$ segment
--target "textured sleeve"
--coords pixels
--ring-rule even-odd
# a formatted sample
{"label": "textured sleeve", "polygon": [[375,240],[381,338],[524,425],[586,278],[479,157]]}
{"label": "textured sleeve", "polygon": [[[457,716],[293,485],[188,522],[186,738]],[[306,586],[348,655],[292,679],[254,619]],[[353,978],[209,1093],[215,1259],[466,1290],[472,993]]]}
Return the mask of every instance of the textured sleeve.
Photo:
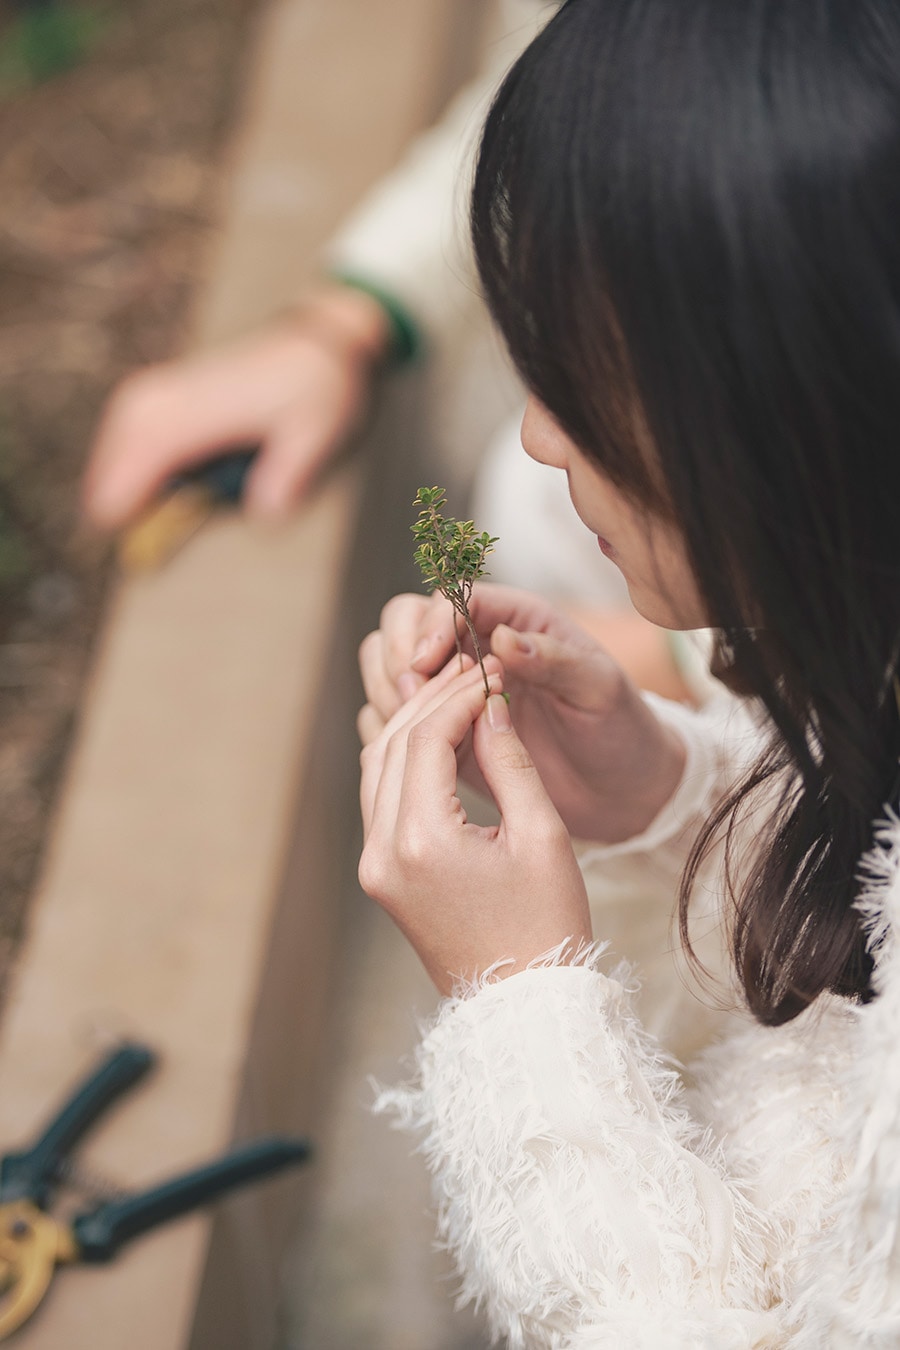
{"label": "textured sleeve", "polygon": [[676,732],[685,746],[686,760],[679,787],[643,832],[619,843],[591,846],[582,850],[581,862],[588,867],[632,856],[639,867],[652,855],[654,864],[679,873],[701,827],[723,795],[735,785],[760,752],[764,730],[750,705],[723,690],[700,711],[647,692],[641,695],[659,719]]}
{"label": "textured sleeve", "polygon": [[[710,995],[704,980],[712,981],[728,1005],[733,998],[733,973],[726,926],[722,924],[722,850],[720,842],[708,854],[691,898],[691,946],[705,973],[704,977],[687,957],[675,922],[680,882],[689,852],[699,832],[749,756],[759,751],[759,730],[748,722],[746,710],[738,701],[723,692],[715,706],[701,712],[651,695],[644,696],[658,717],[679,735],[687,750],[682,779],[674,794],[643,833],[616,845],[575,844],[589,899],[594,935],[608,943],[610,950],[632,964],[641,981],[633,1003],[641,1022],[680,1063],[688,1063],[711,1038],[727,1031],[730,1018]],[[738,724],[746,735],[746,745],[735,745]]]}
{"label": "textured sleeve", "polygon": [[414,141],[400,163],[365,196],[332,240],[326,260],[334,273],[370,282],[399,302],[420,328],[427,341],[443,334],[451,323],[465,321],[478,297],[467,227],[468,190],[480,130],[496,87],[512,62],[555,8],[534,0],[518,0],[504,9],[505,36],[491,44],[484,71],[456,94],[437,123]]}
{"label": "textured sleeve", "polygon": [[447,1001],[419,1049],[417,1082],[381,1094],[376,1109],[398,1112],[401,1122],[425,1132],[424,1150],[435,1180],[440,1236],[455,1255],[462,1277],[461,1300],[484,1306],[495,1337],[506,1337],[511,1348],[556,1347],[738,1350],[782,1344],[776,1313],[765,1308],[759,1273],[764,1268],[764,1225],[730,1178],[711,1136],[688,1115],[677,1075],[665,1064],[632,1015],[630,991],[622,981],[598,972],[595,953],[576,966],[543,965],[483,986],[468,996]]}
{"label": "textured sleeve", "polygon": [[466,189],[474,149],[493,86],[493,81],[468,85],[451,103],[440,123],[417,138],[397,168],[380,181],[345,222],[327,250],[326,264],[338,276],[371,284],[400,304],[413,320],[430,346],[444,331],[450,318],[458,321],[478,299],[466,227]]}
{"label": "textured sleeve", "polygon": [[869,946],[875,960],[873,983],[877,997],[859,1011],[857,1043],[843,1085],[845,1103],[836,1134],[836,1147],[852,1162],[848,1182],[821,1225],[821,1234],[797,1293],[798,1314],[810,1331],[804,1346],[865,1347],[869,1350],[888,1350],[900,1345],[900,819],[892,813],[878,828],[874,844],[861,869],[863,884],[858,904],[869,935]]}

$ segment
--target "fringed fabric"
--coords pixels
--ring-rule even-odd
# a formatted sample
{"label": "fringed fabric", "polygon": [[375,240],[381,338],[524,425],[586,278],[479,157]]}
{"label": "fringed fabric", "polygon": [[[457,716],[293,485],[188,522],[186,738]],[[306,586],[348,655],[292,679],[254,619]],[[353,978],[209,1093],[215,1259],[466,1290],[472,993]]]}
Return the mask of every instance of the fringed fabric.
{"label": "fringed fabric", "polygon": [[[757,1273],[764,1260],[766,1223],[727,1175],[724,1156],[710,1132],[689,1115],[676,1068],[647,1039],[631,1010],[631,992],[622,980],[601,973],[602,947],[582,951],[576,964],[554,964],[558,951],[505,980],[490,975],[445,1004],[418,1051],[418,1082],[380,1093],[375,1109],[395,1112],[403,1125],[425,1132],[423,1151],[436,1178],[440,1239],[453,1251],[462,1274],[461,1300],[484,1307],[495,1337],[515,1348],[643,1344],[697,1347],[701,1330],[721,1350],[775,1345],[772,1317],[756,1303]],[[626,1327],[642,1329],[643,1341],[622,1341]]]}
{"label": "fringed fabric", "polygon": [[460,1300],[482,1306],[495,1339],[517,1350],[883,1350],[900,1346],[900,818],[887,816],[862,867],[859,905],[875,960],[875,1001],[859,1007],[827,995],[785,1027],[765,1028],[749,1020],[699,1058],[684,1078],[633,1014],[635,982],[627,967],[609,968],[608,952],[598,943],[571,956],[565,943],[526,970],[503,979],[503,962],[444,1002],[420,1043],[414,1081],[380,1093],[375,1107],[418,1133],[434,1181],[440,1238],[456,1258],[461,1277]]}

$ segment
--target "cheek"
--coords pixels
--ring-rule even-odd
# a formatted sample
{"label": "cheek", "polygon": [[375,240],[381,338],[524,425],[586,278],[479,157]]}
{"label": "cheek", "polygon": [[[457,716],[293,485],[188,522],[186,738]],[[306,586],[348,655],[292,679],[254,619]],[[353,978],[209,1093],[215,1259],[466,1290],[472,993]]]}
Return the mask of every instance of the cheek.
{"label": "cheek", "polygon": [[549,416],[532,397],[527,404],[521,426],[520,437],[523,448],[530,458],[549,467],[564,469],[568,467],[568,446],[567,439]]}

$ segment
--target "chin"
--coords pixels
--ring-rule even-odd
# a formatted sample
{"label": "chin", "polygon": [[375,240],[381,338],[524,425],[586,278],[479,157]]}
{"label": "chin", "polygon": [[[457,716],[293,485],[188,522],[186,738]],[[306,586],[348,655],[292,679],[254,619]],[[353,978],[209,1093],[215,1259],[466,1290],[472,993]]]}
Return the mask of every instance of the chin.
{"label": "chin", "polygon": [[671,597],[662,596],[657,593],[648,593],[638,586],[629,583],[628,588],[630,598],[635,609],[642,617],[655,626],[672,631],[689,631],[707,626],[706,616],[688,611],[687,607],[676,606]]}

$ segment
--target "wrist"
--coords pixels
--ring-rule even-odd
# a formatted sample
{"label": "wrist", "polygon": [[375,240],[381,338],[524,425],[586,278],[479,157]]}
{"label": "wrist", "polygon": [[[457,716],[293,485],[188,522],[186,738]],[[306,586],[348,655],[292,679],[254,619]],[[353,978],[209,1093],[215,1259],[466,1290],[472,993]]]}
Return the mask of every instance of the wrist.
{"label": "wrist", "polygon": [[632,837],[647,830],[674,796],[683,778],[687,759],[687,751],[683,739],[675,729],[660,721],[641,697],[643,714],[646,718],[646,732],[642,742],[639,740],[635,748],[636,781],[633,802],[633,817],[628,831],[621,838]]}
{"label": "wrist", "polygon": [[658,718],[643,696],[625,679],[618,710],[610,717],[607,727],[607,745],[620,745],[623,761],[628,763],[628,783],[626,791],[621,786],[607,801],[603,816],[604,828],[602,843],[610,845],[620,844],[643,834],[653,823],[675,795],[684,776],[687,760],[687,750],[684,740],[677,730]]}
{"label": "wrist", "polygon": [[400,367],[414,361],[421,353],[423,346],[422,334],[417,323],[402,301],[394,294],[369,277],[349,271],[335,270],[331,276],[344,290],[364,296],[379,307],[388,328],[388,340],[384,359],[393,367]]}
{"label": "wrist", "polygon": [[392,346],[392,331],[390,318],[377,299],[365,292],[340,282],[322,284],[294,305],[282,311],[280,318],[323,345],[333,349],[344,358],[371,371],[389,359]]}

